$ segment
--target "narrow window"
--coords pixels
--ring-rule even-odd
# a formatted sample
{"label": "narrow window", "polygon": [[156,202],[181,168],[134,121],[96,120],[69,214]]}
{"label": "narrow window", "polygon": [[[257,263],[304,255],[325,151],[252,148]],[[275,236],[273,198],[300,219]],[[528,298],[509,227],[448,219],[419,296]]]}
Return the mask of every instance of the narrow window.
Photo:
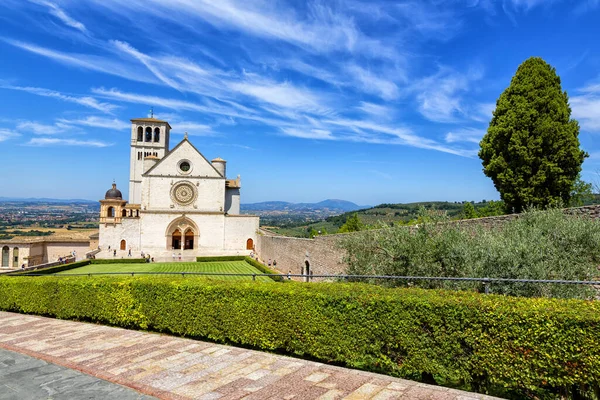
{"label": "narrow window", "polygon": [[159,142],[160,140],[160,130],[158,127],[154,129],[154,142]]}
{"label": "narrow window", "polygon": [[151,127],[147,127],[146,129],[145,138],[145,142],[151,142],[152,140],[152,129]]}
{"label": "narrow window", "polygon": [[137,134],[137,141],[143,141],[143,129],[142,127],[138,127]]}

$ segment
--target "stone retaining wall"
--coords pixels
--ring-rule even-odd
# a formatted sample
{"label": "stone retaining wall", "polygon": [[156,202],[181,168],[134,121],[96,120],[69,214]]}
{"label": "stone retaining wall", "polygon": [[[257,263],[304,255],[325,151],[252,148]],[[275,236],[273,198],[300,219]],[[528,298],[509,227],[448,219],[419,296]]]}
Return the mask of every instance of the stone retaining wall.
{"label": "stone retaining wall", "polygon": [[[256,245],[256,251],[264,262],[276,260],[277,264],[276,269],[283,273],[302,274],[306,271],[305,264],[309,263],[309,272],[316,274],[344,274],[347,266],[343,260],[345,253],[339,246],[340,240],[348,234],[338,234],[322,236],[318,236],[313,239],[289,237],[277,235],[271,232],[261,229]],[[520,214],[510,214],[506,215],[454,221],[462,226],[482,226],[492,228],[498,227],[508,221],[518,218]],[[563,211],[570,214],[590,216],[595,219],[600,218],[600,205],[593,205],[566,209]]]}

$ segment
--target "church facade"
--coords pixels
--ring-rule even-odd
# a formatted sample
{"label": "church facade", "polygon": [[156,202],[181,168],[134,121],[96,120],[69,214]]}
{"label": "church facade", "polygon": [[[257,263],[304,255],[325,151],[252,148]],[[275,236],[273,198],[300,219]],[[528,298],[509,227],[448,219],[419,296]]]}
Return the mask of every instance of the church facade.
{"label": "church facade", "polygon": [[220,158],[209,161],[192,145],[187,136],[171,150],[169,149],[170,127],[169,122],[151,118],[131,119],[129,201],[125,200],[115,184],[106,193],[105,198],[101,200],[99,240],[99,246],[104,257],[115,256],[115,250],[119,258],[131,254],[137,257],[143,252],[159,259],[182,256],[186,258],[201,255],[224,255],[247,254],[255,248],[259,226],[259,217],[240,214],[240,177],[228,179],[226,175],[226,161]]}

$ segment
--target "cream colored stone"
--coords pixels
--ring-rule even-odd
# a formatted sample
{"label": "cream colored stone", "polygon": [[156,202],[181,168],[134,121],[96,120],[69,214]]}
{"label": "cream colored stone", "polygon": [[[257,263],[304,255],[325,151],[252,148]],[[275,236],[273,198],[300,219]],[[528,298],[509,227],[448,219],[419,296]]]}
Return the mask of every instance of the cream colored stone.
{"label": "cream colored stone", "polygon": [[[224,162],[216,160],[215,165],[210,162],[185,138],[173,149],[169,150],[170,125],[165,121],[150,119],[132,119],[129,187],[131,203],[105,200],[101,201],[101,222],[98,243],[103,252],[99,256],[120,258],[126,256],[139,257],[142,251],[159,261],[188,259],[201,255],[248,255],[247,243],[255,244],[258,238],[259,218],[255,216],[240,215],[240,179],[226,181]],[[178,230],[183,234],[189,230],[193,239],[193,248],[185,249],[185,238],[181,237],[180,246],[174,246],[173,233]],[[114,206],[119,215],[107,218],[109,206]],[[152,142],[145,141],[146,128],[152,128]],[[160,130],[159,142],[154,142],[154,129]],[[184,161],[191,167],[185,172],[179,167]],[[142,141],[137,140],[139,127],[143,132]]]}

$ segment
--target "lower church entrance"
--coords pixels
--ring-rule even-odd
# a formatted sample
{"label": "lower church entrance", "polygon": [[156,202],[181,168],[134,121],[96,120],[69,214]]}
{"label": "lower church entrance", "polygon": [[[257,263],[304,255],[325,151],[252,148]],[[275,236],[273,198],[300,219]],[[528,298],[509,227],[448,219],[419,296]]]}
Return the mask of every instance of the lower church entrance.
{"label": "lower church entrance", "polygon": [[167,249],[175,251],[180,250],[192,250],[198,247],[198,230],[195,224],[190,220],[184,217],[176,220],[171,223],[167,230]]}

